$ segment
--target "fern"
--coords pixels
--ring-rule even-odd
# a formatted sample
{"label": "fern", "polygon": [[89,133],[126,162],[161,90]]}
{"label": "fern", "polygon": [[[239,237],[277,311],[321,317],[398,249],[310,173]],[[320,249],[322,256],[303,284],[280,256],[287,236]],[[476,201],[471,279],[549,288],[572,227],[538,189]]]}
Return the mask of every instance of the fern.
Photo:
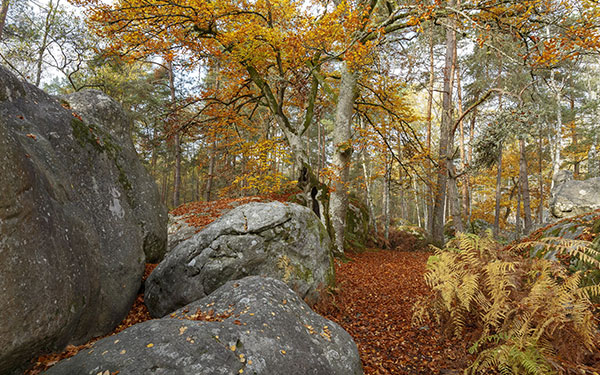
{"label": "fern", "polygon": [[[544,259],[520,259],[509,250],[501,252],[489,234],[483,237],[472,235],[458,234],[444,250],[436,249],[436,255],[428,264],[428,270],[425,276],[426,283],[434,292],[434,300],[419,304],[418,316],[431,315],[448,333],[458,336],[463,335],[468,328],[481,333],[480,338],[470,347],[470,352],[478,355],[467,371],[476,374],[492,369],[504,374],[551,374],[577,368],[584,355],[597,349],[599,341],[597,325],[591,312],[590,296],[600,296],[600,285],[582,286],[583,276],[581,272],[568,272],[557,263]],[[514,249],[519,250],[533,246],[546,245],[550,251],[569,255],[592,267],[600,266],[600,253],[588,242],[550,238],[518,245]]]}

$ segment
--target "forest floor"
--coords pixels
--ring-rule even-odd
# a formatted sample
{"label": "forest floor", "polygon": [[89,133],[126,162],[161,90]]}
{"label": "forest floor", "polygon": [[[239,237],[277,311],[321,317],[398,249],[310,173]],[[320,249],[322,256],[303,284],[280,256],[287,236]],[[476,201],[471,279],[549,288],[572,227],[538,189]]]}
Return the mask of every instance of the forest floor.
{"label": "forest floor", "polygon": [[361,253],[349,254],[350,262],[336,263],[337,290],[326,303],[316,306],[316,310],[322,315],[342,326],[354,339],[358,346],[366,375],[399,374],[459,374],[468,364],[466,354],[466,343],[462,341],[452,341],[443,337],[431,324],[419,325],[412,325],[413,307],[417,300],[428,294],[430,289],[425,285],[423,276],[428,258],[431,253],[423,251],[405,251],[397,250],[374,250]]}
{"label": "forest floor", "polygon": [[[416,301],[430,292],[423,279],[429,252],[423,251],[410,251],[416,244],[406,240],[394,250],[380,250],[374,249],[361,253],[347,253],[350,260],[346,262],[336,261],[337,288],[314,309],[327,318],[341,325],[355,339],[366,375],[400,374],[459,374],[468,364],[469,357],[465,358],[466,343],[462,341],[451,341],[442,337],[432,324],[412,325],[413,307]],[[251,201],[276,200],[286,201],[288,196],[272,196],[267,198],[255,197],[240,199],[227,199],[211,202],[196,202],[184,205],[170,213],[185,216],[187,222],[199,230],[233,207]],[[81,350],[92,347],[99,337],[79,346],[69,345],[63,352],[44,355],[36,359],[27,375],[39,374],[60,360],[71,357]],[[115,330],[107,336],[113,335],[135,324],[151,319],[141,293],[137,298],[129,314]],[[144,281],[153,270],[156,264],[147,264]]]}
{"label": "forest floor", "polygon": [[[459,374],[467,365],[465,342],[459,341],[451,341],[442,337],[430,324],[421,326],[412,324],[413,306],[417,300],[428,293],[423,277],[429,253],[424,251],[378,250],[374,249],[363,253],[349,254],[350,262],[336,262],[337,287],[325,302],[314,307],[320,314],[342,326],[355,339],[366,375],[401,374]],[[70,346],[63,352],[42,356],[38,358],[33,369],[28,374],[38,374],[58,361],[75,355],[78,351],[91,347],[98,338],[80,346]],[[130,326],[150,319],[140,293],[130,313],[111,335],[119,332]],[[146,277],[154,269],[155,265],[147,264]]]}

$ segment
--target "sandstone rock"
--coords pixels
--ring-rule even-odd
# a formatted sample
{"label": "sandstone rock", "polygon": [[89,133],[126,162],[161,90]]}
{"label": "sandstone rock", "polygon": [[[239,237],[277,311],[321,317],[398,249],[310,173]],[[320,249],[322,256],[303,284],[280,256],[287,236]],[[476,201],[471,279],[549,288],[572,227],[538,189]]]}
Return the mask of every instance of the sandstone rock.
{"label": "sandstone rock", "polygon": [[20,81],[5,69],[0,66],[0,280],[2,323],[0,327],[0,374],[18,372],[31,358],[42,352],[61,349],[68,343],[77,343],[111,331],[126,315],[139,289],[144,266],[143,238],[129,196],[136,183],[120,163],[119,141],[92,124],[84,123],[56,101],[35,87]]}
{"label": "sandstone rock", "polygon": [[357,348],[349,334],[336,324],[313,312],[288,286],[276,279],[250,276],[240,280],[227,282],[209,296],[186,306],[170,316],[136,325],[118,334],[99,341],[90,349],[81,352],[69,360],[64,360],[48,370],[46,374],[86,374],[95,375],[99,373],[141,374],[188,374],[192,375],[271,374],[303,375],[308,374],[331,375],[351,375],[363,373]]}
{"label": "sandstone rock", "polygon": [[152,316],[160,317],[182,306],[206,296],[229,280],[239,279],[249,275],[261,275],[274,277],[283,280],[302,297],[313,303],[318,300],[319,292],[332,282],[334,275],[329,249],[329,238],[325,229],[316,215],[308,208],[292,203],[271,202],[267,203],[251,203],[235,208],[171,251],[148,278],[145,288],[146,293],[145,300]]}
{"label": "sandstone rock", "polygon": [[63,96],[62,100],[68,103],[71,108],[79,114],[88,125],[92,124],[110,135],[118,149],[115,155],[115,164],[119,170],[119,179],[126,188],[127,198],[133,209],[134,216],[142,230],[146,262],[157,263],[163,258],[167,248],[167,210],[160,197],[155,181],[148,173],[138,157],[131,139],[131,122],[127,117],[120,105],[106,94],[96,90],[87,90]]}
{"label": "sandstone rock", "polygon": [[167,249],[168,252],[172,251],[174,248],[182,242],[191,238],[197,231],[195,227],[187,223],[185,215],[177,216],[173,216],[169,214],[168,226],[167,233],[168,234]]}
{"label": "sandstone rock", "polygon": [[348,208],[346,216],[345,237],[345,249],[364,250],[369,233],[369,215],[367,207],[357,198],[352,195],[349,200]]}
{"label": "sandstone rock", "polygon": [[552,193],[552,197],[550,203],[550,211],[555,218],[560,218],[580,215],[600,208],[600,178],[593,178],[580,181],[571,179],[567,173],[561,173],[554,177],[555,185]]}

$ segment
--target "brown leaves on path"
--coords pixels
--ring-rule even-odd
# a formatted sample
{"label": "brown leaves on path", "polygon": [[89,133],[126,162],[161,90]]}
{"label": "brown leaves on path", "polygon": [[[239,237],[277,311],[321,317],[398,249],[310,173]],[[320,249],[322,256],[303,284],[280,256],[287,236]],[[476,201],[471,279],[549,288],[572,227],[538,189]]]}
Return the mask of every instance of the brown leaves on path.
{"label": "brown leaves on path", "polygon": [[357,344],[366,374],[455,374],[462,373],[457,370],[465,367],[465,344],[460,342],[451,342],[441,337],[432,324],[414,327],[411,323],[413,305],[420,296],[430,292],[423,279],[427,258],[432,254],[427,252],[375,251],[349,255],[352,261],[345,263],[336,263],[336,273],[338,292],[329,301],[316,307],[318,312],[339,324],[352,336]]}

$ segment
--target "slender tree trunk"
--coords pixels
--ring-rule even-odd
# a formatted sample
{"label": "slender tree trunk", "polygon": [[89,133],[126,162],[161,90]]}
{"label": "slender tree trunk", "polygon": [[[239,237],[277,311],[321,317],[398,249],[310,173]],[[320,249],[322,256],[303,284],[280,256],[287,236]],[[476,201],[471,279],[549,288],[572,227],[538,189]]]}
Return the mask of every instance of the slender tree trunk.
{"label": "slender tree trunk", "polygon": [[598,159],[597,151],[598,141],[598,136],[597,131],[594,135],[592,144],[588,153],[588,172],[589,178],[598,177],[600,176],[600,163]]}
{"label": "slender tree trunk", "polygon": [[0,41],[2,38],[3,32],[7,15],[9,7],[10,1],[11,0],[3,0],[2,3],[0,10]]}
{"label": "slender tree trunk", "polygon": [[206,180],[205,194],[204,198],[206,202],[211,201],[211,196],[213,187],[213,183],[215,171],[216,158],[217,148],[217,142],[216,140],[212,142],[209,153],[208,168],[208,173]]}
{"label": "slender tree trunk", "polygon": [[521,238],[522,234],[522,230],[521,209],[521,204],[522,198],[520,186],[521,186],[521,181],[517,181],[517,201],[516,214],[515,221],[516,237],[517,239]]}
{"label": "slender tree trunk", "polygon": [[[570,123],[572,142],[575,154],[573,162],[574,166],[574,179],[578,180],[580,175],[580,161],[577,155],[578,153],[578,140],[577,129],[575,119]],[[570,97],[570,107],[571,113],[575,113],[575,101],[573,97]]]}
{"label": "slender tree trunk", "polygon": [[392,170],[390,161],[388,161],[388,156],[386,153],[385,158],[385,172],[384,176],[383,197],[383,203],[384,235],[386,248],[390,247],[389,246],[390,219],[390,190],[391,170]]}
{"label": "slender tree trunk", "polygon": [[334,152],[332,161],[337,175],[333,183],[333,189],[330,195],[330,218],[333,230],[335,234],[335,248],[336,255],[341,256],[344,252],[344,239],[346,212],[348,206],[347,187],[349,176],[349,166],[352,154],[351,133],[352,118],[357,84],[357,73],[349,70],[345,63],[342,63],[341,80],[336,110],[335,125],[333,134]]}
{"label": "slender tree trunk", "polygon": [[367,204],[369,212],[369,222],[370,226],[374,228],[376,234],[377,232],[377,227],[375,219],[375,214],[373,205],[371,183],[371,177],[369,172],[368,174],[367,160],[366,151],[363,150],[362,155],[362,167],[366,190],[367,200]]}
{"label": "slender tree trunk", "polygon": [[177,126],[176,121],[176,97],[173,65],[171,61],[168,61],[169,85],[171,101],[171,105],[170,124],[175,129],[170,129],[175,132],[174,139],[174,155],[175,161],[173,195],[173,203],[174,207],[179,206],[180,202],[181,176],[181,142],[179,129],[176,129]]}
{"label": "slender tree trunk", "polygon": [[[467,224],[470,222],[470,210],[469,175],[466,170],[468,164],[465,144],[465,139],[464,122],[461,120],[459,124],[459,143],[460,147],[461,169],[463,174],[462,179],[462,215]],[[462,117],[463,113],[461,80],[460,75],[460,70],[457,65],[456,71],[458,106],[458,116]]]}
{"label": "slender tree trunk", "polygon": [[[434,90],[435,73],[434,66],[434,23],[431,22],[429,37],[429,80],[428,89],[429,93],[427,107],[427,149],[429,154],[431,155],[432,146],[431,142],[432,136],[432,110]],[[428,193],[426,201],[427,203],[427,229],[429,233],[432,233],[433,225],[433,200],[435,193],[435,189],[433,179],[429,179],[428,182]],[[427,164],[430,170],[433,168],[432,164],[428,159]]]}
{"label": "slender tree trunk", "polygon": [[[448,153],[451,146],[449,142],[452,123],[452,83],[454,56],[456,37],[455,32],[452,28],[448,27],[446,31],[446,52],[444,74],[444,80],[442,112],[442,118],[440,130],[439,153],[438,162],[437,181],[434,202],[432,234],[433,242],[438,246],[443,246],[444,242],[444,219],[445,203],[448,175]],[[455,1],[449,0],[449,6],[453,6]]]}
{"label": "slender tree trunk", "polygon": [[42,40],[38,54],[36,76],[35,85],[39,87],[41,80],[42,71],[43,67],[43,59],[45,52],[48,47],[48,39],[50,32],[58,7],[60,0],[57,0],[56,4],[53,4],[53,0],[48,1],[48,12],[46,16],[43,35]]}
{"label": "slender tree trunk", "polygon": [[539,204],[537,212],[537,221],[540,226],[543,222],[543,218],[544,196],[544,190],[543,167],[543,161],[542,163],[543,157],[542,153],[543,151],[543,139],[542,134],[540,128],[540,132],[538,140],[538,170],[539,192],[540,197],[539,200]]}
{"label": "slender tree trunk", "polygon": [[500,226],[499,222],[500,220],[500,211],[502,179],[502,144],[499,145],[499,150],[497,158],[497,174],[496,183],[495,206],[495,211],[493,231],[494,237],[498,238],[499,234]]}
{"label": "slender tree trunk", "polygon": [[519,177],[521,196],[523,204],[524,226],[524,234],[530,234],[532,227],[531,211],[530,200],[530,196],[528,180],[528,175],[526,153],[525,141],[521,138],[519,141],[520,154],[519,169]]}

